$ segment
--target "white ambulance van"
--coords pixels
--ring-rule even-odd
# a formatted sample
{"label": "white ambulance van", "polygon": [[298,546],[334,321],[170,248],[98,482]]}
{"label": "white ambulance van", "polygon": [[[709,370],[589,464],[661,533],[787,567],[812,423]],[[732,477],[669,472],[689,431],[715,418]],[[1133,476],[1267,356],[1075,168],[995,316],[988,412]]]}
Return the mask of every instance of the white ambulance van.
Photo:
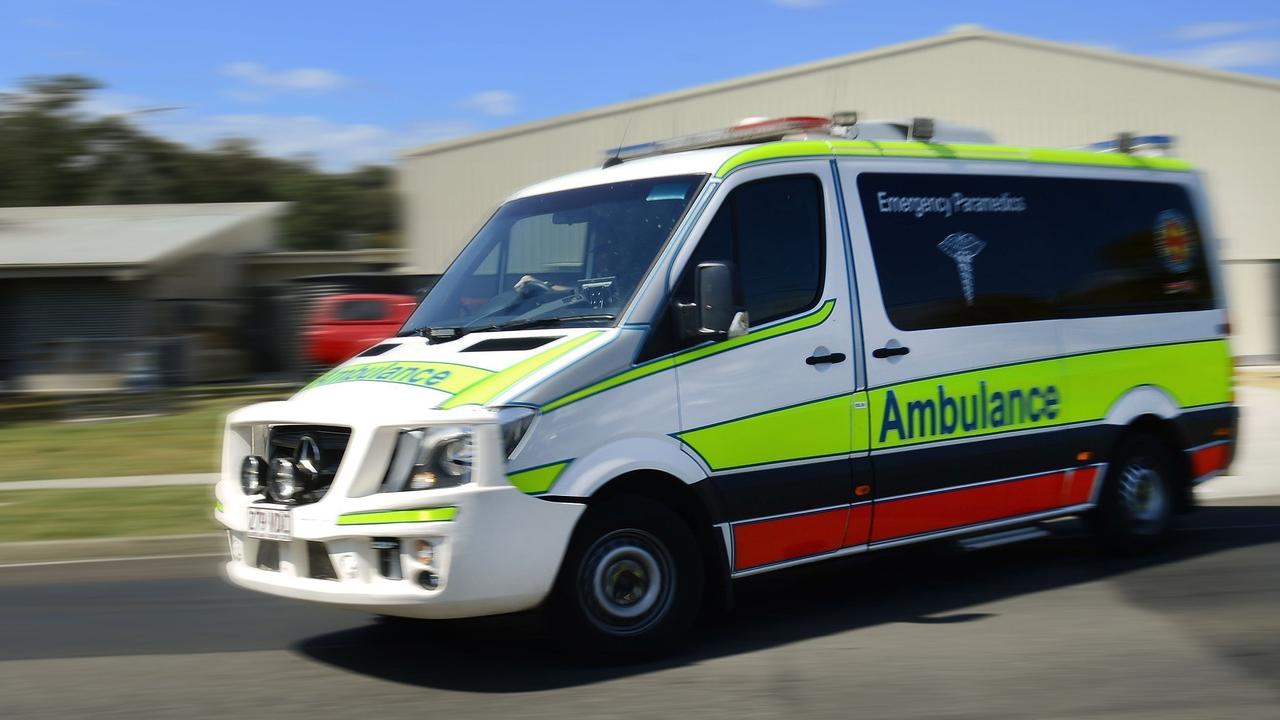
{"label": "white ambulance van", "polygon": [[1122,137],[1112,145],[1076,151],[976,143],[978,134],[921,119],[900,125],[839,118],[762,121],[692,138],[620,149],[602,167],[534,185],[501,205],[422,302],[400,333],[324,374],[287,401],[253,405],[228,417],[216,514],[230,536],[229,580],[256,591],[395,616],[453,618],[542,608],[557,634],[578,647],[624,659],[667,650],[686,633],[703,603],[725,597],[734,579],[805,563],[942,538],[994,545],[1044,532],[1037,523],[1079,514],[1111,545],[1137,549],[1166,537],[1174,513],[1189,505],[1191,488],[1227,467],[1237,438],[1227,320],[1212,228],[1199,178],[1182,159],[1144,152],[1166,139]]}

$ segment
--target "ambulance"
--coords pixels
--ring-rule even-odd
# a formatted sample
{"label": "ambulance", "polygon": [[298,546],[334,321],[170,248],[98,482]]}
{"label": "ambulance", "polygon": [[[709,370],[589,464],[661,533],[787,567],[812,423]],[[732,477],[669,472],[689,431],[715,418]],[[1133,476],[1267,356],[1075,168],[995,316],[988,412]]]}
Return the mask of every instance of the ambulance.
{"label": "ambulance", "polygon": [[228,529],[230,582],[256,591],[390,616],[450,619],[539,609],[570,648],[623,660],[667,652],[685,636],[703,607],[725,602],[736,579],[803,564],[945,538],[977,548],[1036,537],[1051,520],[1080,515],[1106,545],[1132,552],[1166,539],[1176,513],[1191,506],[1193,488],[1227,468],[1237,442],[1229,327],[1214,231],[1199,177],[1162,136],[1131,137],[1073,150],[996,145],[981,131],[923,118],[902,122],[863,122],[844,112],[834,117],[755,120],[726,130],[618,149],[599,167],[525,188],[499,206],[397,333],[319,377],[288,400],[247,406],[228,417],[215,516]]}

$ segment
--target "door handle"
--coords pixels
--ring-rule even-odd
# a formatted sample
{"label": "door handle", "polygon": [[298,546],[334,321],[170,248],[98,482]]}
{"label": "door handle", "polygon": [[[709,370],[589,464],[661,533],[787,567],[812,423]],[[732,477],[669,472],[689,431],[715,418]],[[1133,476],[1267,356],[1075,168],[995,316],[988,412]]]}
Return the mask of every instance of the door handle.
{"label": "door handle", "polygon": [[878,359],[882,359],[909,354],[910,350],[907,346],[898,346],[896,347],[884,347],[873,350],[872,355]]}
{"label": "door handle", "polygon": [[813,355],[807,358],[805,362],[812,367],[820,364],[834,364],[842,362],[847,358],[844,353],[830,353],[825,355]]}

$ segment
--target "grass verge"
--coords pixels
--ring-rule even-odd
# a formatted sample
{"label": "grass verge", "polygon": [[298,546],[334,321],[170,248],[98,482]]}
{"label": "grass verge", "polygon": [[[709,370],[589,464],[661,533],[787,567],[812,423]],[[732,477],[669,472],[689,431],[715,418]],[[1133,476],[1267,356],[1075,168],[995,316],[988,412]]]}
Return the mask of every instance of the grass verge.
{"label": "grass verge", "polygon": [[48,419],[12,422],[0,426],[0,481],[184,473],[217,472],[223,419],[233,410],[259,401],[281,399],[280,395],[201,398],[187,400],[178,409],[161,415],[131,419],[70,422]]}
{"label": "grass verge", "polygon": [[75,490],[0,491],[0,542],[70,539],[98,537],[120,537],[217,532],[220,527],[213,518],[214,499],[212,486],[165,486],[161,487]]}

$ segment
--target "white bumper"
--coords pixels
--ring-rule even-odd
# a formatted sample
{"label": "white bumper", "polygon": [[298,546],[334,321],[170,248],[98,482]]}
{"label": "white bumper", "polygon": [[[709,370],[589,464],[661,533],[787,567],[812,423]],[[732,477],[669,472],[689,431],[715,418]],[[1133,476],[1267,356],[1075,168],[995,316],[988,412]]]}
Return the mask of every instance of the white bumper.
{"label": "white bumper", "polygon": [[[292,531],[289,541],[265,541],[247,537],[249,506],[266,504],[241,492],[238,477],[239,460],[248,452],[246,428],[266,421],[266,407],[258,406],[236,414],[229,420],[222,478],[218,484],[216,517],[227,529],[232,558],[225,566],[226,577],[236,585],[269,594],[392,615],[428,618],[456,618],[519,611],[538,606],[551,590],[571,535],[585,505],[543,500],[528,496],[507,482],[496,424],[484,425],[485,417],[460,418],[452,413],[448,420],[473,424],[478,447],[473,482],[460,488],[380,494],[363,479],[380,478],[385,471],[396,427],[355,428],[333,485],[320,501],[290,508]],[[370,522],[367,513],[454,508],[449,520]],[[418,539],[431,541],[435,555],[429,566],[419,562],[414,552]],[[302,420],[275,403],[268,422],[297,422]],[[361,524],[350,524],[354,513]]]}

